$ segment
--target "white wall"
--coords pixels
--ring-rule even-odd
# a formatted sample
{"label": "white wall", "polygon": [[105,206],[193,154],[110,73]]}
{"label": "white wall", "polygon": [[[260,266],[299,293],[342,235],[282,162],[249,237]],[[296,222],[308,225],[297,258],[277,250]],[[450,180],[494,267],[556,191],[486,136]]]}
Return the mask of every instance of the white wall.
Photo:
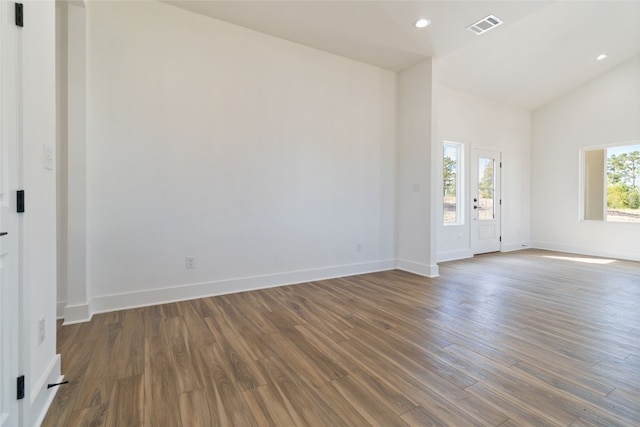
{"label": "white wall", "polygon": [[58,102],[57,122],[58,126],[58,193],[57,197],[58,209],[58,291],[57,317],[65,319],[65,324],[90,318],[87,290],[86,199],[86,21],[85,5],[83,1],[56,2],[57,25],[56,30]]}
{"label": "white wall", "polygon": [[59,284],[59,288],[66,286],[67,303],[64,310],[65,319],[81,318],[85,319],[90,318],[88,299],[87,278],[87,180],[86,165],[87,161],[86,146],[86,95],[87,89],[86,64],[87,60],[86,41],[86,9],[84,4],[77,1],[68,5],[67,57],[67,99],[68,115],[66,116],[68,133],[66,144],[67,165],[66,196],[66,249],[65,266],[67,282]]}
{"label": "white wall", "polygon": [[397,194],[397,268],[430,277],[438,276],[438,268],[435,262],[435,231],[432,225],[432,186],[433,180],[432,167],[433,115],[433,60],[427,60],[399,73],[398,106],[398,143],[397,165],[398,169]]}
{"label": "white wall", "polygon": [[[55,389],[47,389],[47,384],[60,378],[60,360],[56,352],[56,315],[55,311],[56,289],[56,190],[55,166],[51,169],[46,169],[43,162],[45,145],[55,151],[56,144],[55,3],[50,1],[29,1],[24,3],[25,25],[21,32],[22,61],[23,155],[22,181],[25,192],[25,212],[22,216],[22,258],[23,344],[22,367],[26,377],[26,396],[23,405],[24,425],[38,425],[55,393]],[[44,320],[45,340],[39,343],[39,320]]]}
{"label": "white wall", "polygon": [[639,224],[579,221],[579,151],[581,147],[627,142],[640,139],[640,57],[636,57],[613,70],[576,89],[562,97],[534,111],[532,126],[533,135],[532,150],[532,214],[533,220],[532,233],[534,245],[541,248],[579,253],[640,260],[640,228]]}
{"label": "white wall", "polygon": [[[470,245],[470,202],[469,197],[471,148],[496,150],[502,152],[502,209],[501,213],[502,251],[515,250],[530,246],[530,155],[531,121],[529,111],[489,101],[444,87],[440,87],[437,100],[438,106],[438,170],[439,186],[442,185],[442,145],[445,140],[464,144],[465,184],[465,224],[455,226],[443,226],[441,197],[437,197],[438,231],[438,261],[468,257],[473,256]],[[438,194],[442,194],[441,187]]]}
{"label": "white wall", "polygon": [[[88,291],[95,311],[139,305],[394,267],[395,75],[390,72],[154,2],[90,2],[87,7],[87,239]],[[196,257],[196,269],[185,270],[186,256]]]}

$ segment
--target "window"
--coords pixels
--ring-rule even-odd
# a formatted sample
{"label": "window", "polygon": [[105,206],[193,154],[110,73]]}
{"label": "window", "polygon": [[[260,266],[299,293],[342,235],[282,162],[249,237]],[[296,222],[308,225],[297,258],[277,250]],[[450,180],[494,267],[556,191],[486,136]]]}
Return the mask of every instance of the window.
{"label": "window", "polygon": [[445,141],[443,145],[443,221],[444,225],[459,225],[464,224],[462,205],[462,198],[463,190],[462,186],[463,180],[463,145],[459,143]]}
{"label": "window", "polygon": [[583,219],[613,222],[640,222],[640,143],[587,149],[582,150],[583,198],[582,204],[583,214]]}

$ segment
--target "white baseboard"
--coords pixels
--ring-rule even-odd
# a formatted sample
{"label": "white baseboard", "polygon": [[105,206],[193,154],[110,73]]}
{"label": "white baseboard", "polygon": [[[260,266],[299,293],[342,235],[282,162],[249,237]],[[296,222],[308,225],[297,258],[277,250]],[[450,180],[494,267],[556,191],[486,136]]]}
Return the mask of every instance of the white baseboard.
{"label": "white baseboard", "polygon": [[91,320],[92,314],[89,304],[80,304],[78,305],[66,305],[64,308],[64,320],[63,325],[69,325],[71,324],[87,322]]}
{"label": "white baseboard", "polygon": [[430,278],[439,277],[439,269],[438,265],[429,265],[412,261],[398,259],[396,262],[396,268],[405,271],[426,277]]}
{"label": "white baseboard", "polygon": [[54,398],[57,392],[58,387],[47,389],[47,385],[51,383],[58,383],[62,381],[63,377],[61,374],[61,358],[59,354],[56,354],[50,363],[47,369],[36,384],[30,394],[30,398],[29,425],[36,427],[41,425]]}
{"label": "white baseboard", "polygon": [[531,242],[526,242],[504,243],[502,245],[501,252],[509,252],[527,249],[532,247],[532,246]]}
{"label": "white baseboard", "polygon": [[438,254],[438,262],[444,262],[465,259],[473,257],[473,253],[469,250],[464,250],[460,251],[453,251],[441,253]]}
{"label": "white baseboard", "polygon": [[[460,251],[454,251],[439,253],[438,256],[438,262],[444,262],[472,258],[474,255],[471,250],[462,250]],[[503,243],[500,252],[509,252],[527,249],[532,247],[531,242],[517,242],[515,243]]]}
{"label": "white baseboard", "polygon": [[640,261],[640,252],[636,253],[617,251],[604,250],[596,248],[590,248],[582,246],[578,246],[545,242],[533,241],[532,246],[533,248],[567,253],[584,255],[617,259],[635,261]]}
{"label": "white baseboard", "polygon": [[227,294],[302,283],[381,271],[395,269],[395,260],[382,260],[370,262],[346,265],[257,276],[175,286],[169,288],[155,289],[119,294],[96,296],[92,298],[90,304],[93,314],[154,305]]}

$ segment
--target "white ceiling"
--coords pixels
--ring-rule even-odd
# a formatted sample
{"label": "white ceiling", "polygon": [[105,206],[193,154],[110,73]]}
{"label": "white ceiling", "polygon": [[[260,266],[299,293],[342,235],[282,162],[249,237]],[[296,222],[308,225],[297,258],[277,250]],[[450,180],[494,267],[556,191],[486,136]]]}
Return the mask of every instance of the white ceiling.
{"label": "white ceiling", "polygon": [[[401,71],[429,57],[437,58],[441,83],[449,87],[489,99],[529,109],[534,109],[640,53],[640,0],[560,1],[483,1],[402,1],[398,0],[376,1],[361,0],[277,1],[217,1],[165,0],[178,7],[265,33],[394,71]],[[503,20],[504,24],[480,36],[465,30],[467,26],[491,13]],[[420,17],[431,19],[431,25],[423,30],[417,29],[412,24]],[[597,62],[595,57],[602,52],[609,54],[607,59]]]}

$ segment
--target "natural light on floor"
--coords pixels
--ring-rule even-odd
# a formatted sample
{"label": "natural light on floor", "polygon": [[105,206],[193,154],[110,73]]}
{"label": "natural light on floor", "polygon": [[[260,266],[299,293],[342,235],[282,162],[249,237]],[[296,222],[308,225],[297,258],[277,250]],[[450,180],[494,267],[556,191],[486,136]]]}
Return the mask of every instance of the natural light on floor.
{"label": "natural light on floor", "polygon": [[611,259],[589,258],[574,257],[562,256],[555,256],[545,255],[544,258],[548,258],[555,259],[577,262],[592,264],[607,264],[614,263],[617,261]]}

